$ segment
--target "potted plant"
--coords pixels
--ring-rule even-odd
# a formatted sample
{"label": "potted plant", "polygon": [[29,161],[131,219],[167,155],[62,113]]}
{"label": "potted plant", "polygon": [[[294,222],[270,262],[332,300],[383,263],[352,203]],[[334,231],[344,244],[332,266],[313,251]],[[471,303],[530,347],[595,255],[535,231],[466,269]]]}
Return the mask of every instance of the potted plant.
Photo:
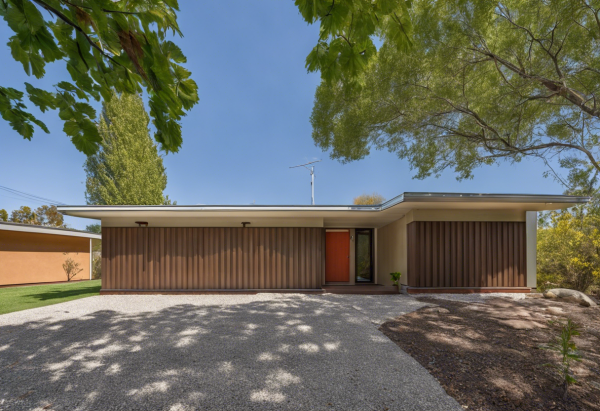
{"label": "potted plant", "polygon": [[399,282],[401,275],[401,273],[399,272],[394,272],[390,273],[390,275],[391,278],[393,283],[393,286],[395,286],[399,288]]}

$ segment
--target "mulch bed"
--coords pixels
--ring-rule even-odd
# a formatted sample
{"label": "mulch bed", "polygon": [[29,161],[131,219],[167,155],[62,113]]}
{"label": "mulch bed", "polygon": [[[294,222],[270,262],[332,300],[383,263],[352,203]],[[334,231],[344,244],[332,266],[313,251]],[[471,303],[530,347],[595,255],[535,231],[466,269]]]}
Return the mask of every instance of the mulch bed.
{"label": "mulch bed", "polygon": [[[449,395],[456,399],[465,409],[486,411],[523,410],[600,410],[600,309],[582,307],[576,304],[532,298],[517,301],[498,298],[489,300],[484,303],[467,303],[437,299],[420,298],[443,309],[424,308],[385,323],[380,327],[381,331],[428,370],[441,384]],[[583,360],[572,367],[579,384],[571,386],[567,400],[563,401],[563,391],[554,370],[542,364],[558,361],[558,355],[550,351],[539,349],[540,345],[549,343],[558,330],[547,322],[568,317],[581,326],[581,336],[574,338]]]}

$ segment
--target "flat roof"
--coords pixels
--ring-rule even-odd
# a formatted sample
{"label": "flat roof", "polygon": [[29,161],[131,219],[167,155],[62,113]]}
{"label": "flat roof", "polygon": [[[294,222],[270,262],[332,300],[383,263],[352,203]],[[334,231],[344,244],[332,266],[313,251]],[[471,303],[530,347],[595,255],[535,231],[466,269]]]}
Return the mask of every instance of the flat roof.
{"label": "flat roof", "polygon": [[44,226],[28,224],[8,222],[0,222],[0,230],[11,231],[35,233],[81,237],[96,239],[102,239],[100,234],[93,233],[86,231],[63,228]]}
{"label": "flat roof", "polygon": [[381,204],[373,205],[135,205],[107,205],[59,206],[57,210],[66,215],[102,220],[102,224],[107,226],[136,227],[135,221],[147,221],[152,226],[222,226],[237,225],[245,221],[251,222],[253,227],[278,226],[303,226],[342,227],[361,226],[380,227],[401,217],[411,210],[507,210],[512,212],[537,211],[562,209],[589,202],[589,197],[556,195],[460,193],[407,192]]}
{"label": "flat roof", "polygon": [[[106,205],[58,206],[58,211],[66,215],[79,216],[84,213],[92,219],[94,214],[101,214],[125,211],[216,211],[241,210],[264,211],[381,211],[402,203],[421,202],[444,203],[448,202],[471,203],[491,202],[500,203],[530,203],[550,205],[568,204],[567,207],[589,202],[590,197],[562,195],[516,194],[459,193],[410,192],[406,192],[383,203],[374,205],[242,205],[112,205]],[[547,209],[563,208],[565,207],[550,207]]]}

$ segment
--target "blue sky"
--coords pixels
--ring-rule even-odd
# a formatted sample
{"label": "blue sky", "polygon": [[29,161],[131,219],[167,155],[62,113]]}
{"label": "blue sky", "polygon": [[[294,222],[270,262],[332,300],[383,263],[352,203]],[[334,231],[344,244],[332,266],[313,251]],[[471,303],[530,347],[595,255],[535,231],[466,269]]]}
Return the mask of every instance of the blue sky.
{"label": "blue sky", "polygon": [[[176,40],[188,58],[188,65],[199,88],[200,101],[182,122],[184,144],[179,153],[164,157],[168,178],[167,195],[181,204],[310,204],[310,176],[307,170],[287,168],[314,159],[324,160],[316,166],[316,204],[348,204],[358,194],[377,191],[388,199],[404,191],[506,192],[519,193],[561,193],[564,189],[550,178],[543,178],[544,165],[540,161],[528,160],[516,165],[505,164],[476,170],[475,179],[459,182],[450,170],[439,178],[414,180],[406,162],[387,152],[374,151],[367,159],[349,164],[338,163],[313,145],[309,120],[315,91],[320,80],[318,74],[308,74],[304,67],[305,57],[317,41],[318,27],[306,25],[291,1],[270,0],[206,1],[180,0],[179,22],[185,38]],[[62,125],[55,112],[42,114],[32,110],[50,127],[51,135],[38,130],[31,141],[24,140],[0,118],[0,185],[31,193],[68,204],[85,204],[85,174],[82,167],[85,158],[62,132]],[[10,34],[5,23],[0,22],[0,75],[2,85],[24,90],[23,82],[27,81],[39,87],[50,87],[65,77],[66,70],[59,64],[48,66],[46,76],[41,80],[27,77],[20,64],[13,61],[6,43]],[[22,205],[37,207],[40,203],[28,202],[0,191],[0,207],[10,211]],[[67,223],[74,228],[84,228],[91,220],[67,217]]]}

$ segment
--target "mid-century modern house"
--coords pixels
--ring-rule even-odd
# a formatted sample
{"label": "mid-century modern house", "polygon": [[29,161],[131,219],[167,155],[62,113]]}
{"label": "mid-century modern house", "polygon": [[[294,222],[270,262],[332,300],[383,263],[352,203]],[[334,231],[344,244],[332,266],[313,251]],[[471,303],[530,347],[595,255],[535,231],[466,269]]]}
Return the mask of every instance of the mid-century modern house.
{"label": "mid-century modern house", "polygon": [[101,220],[103,244],[102,259],[103,293],[178,292],[253,292],[257,291],[354,292],[363,291],[379,293],[393,291],[390,273],[401,272],[400,284],[410,293],[429,292],[527,292],[536,286],[536,245],[537,215],[538,211],[562,209],[587,202],[587,197],[552,195],[438,193],[412,193],[403,194],[379,205],[307,206],[261,206],[257,205],[219,206],[215,205],[173,206],[63,206],[58,208],[63,214]]}
{"label": "mid-century modern house", "polygon": [[91,279],[92,249],[92,241],[101,239],[101,235],[83,231],[16,223],[0,222],[0,286],[46,283],[68,281],[62,264],[70,257],[84,269],[72,280],[86,280]]}

